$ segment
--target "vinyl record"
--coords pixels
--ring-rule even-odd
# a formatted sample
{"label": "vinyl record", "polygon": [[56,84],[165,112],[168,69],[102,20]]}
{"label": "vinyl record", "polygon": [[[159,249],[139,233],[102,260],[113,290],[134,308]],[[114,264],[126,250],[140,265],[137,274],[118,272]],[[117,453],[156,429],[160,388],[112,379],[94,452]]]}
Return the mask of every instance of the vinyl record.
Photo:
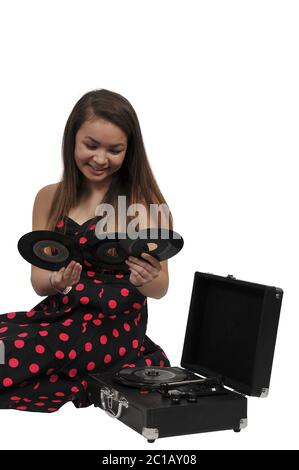
{"label": "vinyl record", "polygon": [[148,228],[138,231],[138,237],[134,240],[130,238],[122,239],[119,242],[121,247],[128,256],[132,255],[137,257],[141,255],[142,252],[147,252],[158,260],[162,261],[170,258],[177,254],[182,248],[184,243],[183,238],[176,232],[171,230],[160,228]]}
{"label": "vinyl record", "polygon": [[105,268],[112,269],[117,269],[129,271],[128,267],[125,261],[130,255],[138,258],[143,252],[148,253],[160,261],[170,258],[178,253],[182,248],[184,243],[182,238],[178,233],[171,230],[147,228],[139,231],[137,238],[133,239],[123,232],[107,233],[105,238],[98,238],[95,232],[95,239],[90,244],[93,255],[99,265]]}
{"label": "vinyl record", "polygon": [[111,233],[107,233],[106,238],[98,239],[96,236],[89,240],[88,245],[89,252],[90,258],[87,260],[94,263],[96,267],[95,269],[99,269],[104,268],[112,270],[118,270],[122,271],[129,272],[128,266],[125,262],[128,256],[121,246],[119,242],[120,237],[125,237],[126,234],[119,232],[115,232]]}
{"label": "vinyl record", "polygon": [[132,369],[130,368],[125,368],[117,372],[114,377],[115,381],[124,385],[135,388],[146,388],[153,389],[158,388],[161,383],[165,383],[169,382],[186,380],[188,374],[183,370],[177,368],[169,367],[149,367],[141,367]]}
{"label": "vinyl record", "polygon": [[[72,260],[74,259],[82,264],[82,258],[79,251],[76,247],[75,241],[72,237],[51,231],[43,230],[39,231],[33,231],[24,235],[19,239],[17,247],[19,252],[23,258],[31,264],[40,268],[53,271],[56,271],[65,266]],[[52,254],[47,254],[44,249],[49,246],[53,248]]]}

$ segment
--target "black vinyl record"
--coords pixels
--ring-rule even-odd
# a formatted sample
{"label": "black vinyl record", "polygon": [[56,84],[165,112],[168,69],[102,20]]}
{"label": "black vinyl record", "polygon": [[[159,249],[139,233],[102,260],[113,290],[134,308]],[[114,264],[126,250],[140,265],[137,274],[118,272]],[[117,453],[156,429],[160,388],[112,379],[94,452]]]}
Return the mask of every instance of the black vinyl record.
{"label": "black vinyl record", "polygon": [[124,385],[135,388],[143,388],[154,389],[159,387],[161,383],[173,382],[182,381],[186,379],[188,375],[184,370],[172,367],[156,367],[146,366],[148,367],[125,368],[117,372],[114,377],[115,381]]}
{"label": "black vinyl record", "polygon": [[[82,264],[82,256],[80,256],[80,251],[76,249],[75,241],[72,237],[51,231],[43,230],[39,231],[33,231],[26,234],[21,237],[18,242],[18,250],[22,257],[31,264],[43,269],[55,271],[66,266],[70,261],[74,259]],[[46,247],[54,248],[51,255],[45,252]]]}
{"label": "black vinyl record", "polygon": [[[72,259],[82,264],[84,258],[94,265],[96,270],[105,269],[128,272],[130,271],[125,261],[130,255],[138,258],[144,252],[148,253],[160,261],[170,258],[179,252],[182,248],[184,243],[182,237],[177,233],[171,230],[147,228],[137,232],[137,238],[131,239],[127,233],[118,232],[105,234],[104,238],[93,235],[82,248],[79,244],[77,238],[51,231],[43,230],[30,232],[22,236],[19,240],[18,245],[18,249],[22,257],[31,264],[44,269],[55,271],[66,266]],[[45,248],[51,246],[54,250],[51,255],[45,252]]]}
{"label": "black vinyl record", "polygon": [[97,241],[95,240],[91,243],[92,247],[93,256],[102,267],[112,268],[128,271],[128,267],[125,261],[130,255],[138,258],[143,252],[148,253],[159,261],[171,258],[179,252],[182,248],[184,243],[183,239],[178,233],[171,230],[158,228],[147,228],[139,231],[135,239],[130,238],[128,234],[120,232],[116,233],[109,233],[105,234],[105,238],[98,239],[96,235]]}

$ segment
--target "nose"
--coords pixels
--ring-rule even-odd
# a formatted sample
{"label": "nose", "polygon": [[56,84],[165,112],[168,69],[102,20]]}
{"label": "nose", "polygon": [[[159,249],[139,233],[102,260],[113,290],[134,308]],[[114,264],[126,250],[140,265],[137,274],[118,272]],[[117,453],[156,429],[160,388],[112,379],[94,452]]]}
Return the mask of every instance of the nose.
{"label": "nose", "polygon": [[101,166],[102,166],[108,163],[108,159],[105,152],[103,151],[99,151],[98,153],[93,156],[92,160],[96,165]]}

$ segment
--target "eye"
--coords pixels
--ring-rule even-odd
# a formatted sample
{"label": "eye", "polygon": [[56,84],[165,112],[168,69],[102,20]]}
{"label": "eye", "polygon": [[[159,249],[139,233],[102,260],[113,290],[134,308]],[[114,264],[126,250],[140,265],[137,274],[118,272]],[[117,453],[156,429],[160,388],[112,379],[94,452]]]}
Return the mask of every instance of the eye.
{"label": "eye", "polygon": [[96,146],[94,146],[86,144],[86,147],[93,150],[96,149]]}
{"label": "eye", "polygon": [[120,153],[120,151],[119,150],[115,151],[111,150],[111,153],[116,154]]}

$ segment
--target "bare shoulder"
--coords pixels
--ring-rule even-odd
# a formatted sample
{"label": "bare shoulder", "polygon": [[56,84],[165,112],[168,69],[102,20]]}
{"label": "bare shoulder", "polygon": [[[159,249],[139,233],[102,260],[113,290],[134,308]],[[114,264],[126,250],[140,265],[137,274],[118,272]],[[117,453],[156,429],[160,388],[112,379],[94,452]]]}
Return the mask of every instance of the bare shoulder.
{"label": "bare shoulder", "polygon": [[40,189],[37,193],[35,197],[33,208],[32,221],[32,230],[44,230],[45,228],[47,219],[50,209],[54,195],[59,183],[54,183],[45,186]]}

